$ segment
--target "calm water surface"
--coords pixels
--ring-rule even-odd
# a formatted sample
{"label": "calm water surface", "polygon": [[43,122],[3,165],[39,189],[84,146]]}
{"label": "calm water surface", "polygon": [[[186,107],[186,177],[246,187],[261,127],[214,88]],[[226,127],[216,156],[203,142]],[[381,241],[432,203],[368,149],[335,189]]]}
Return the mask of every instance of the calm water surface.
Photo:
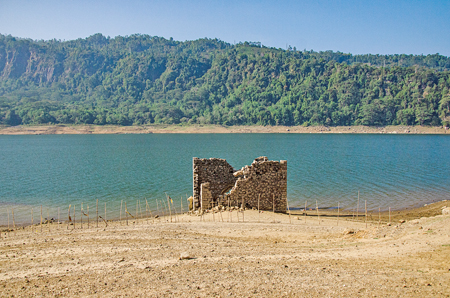
{"label": "calm water surface", "polygon": [[97,199],[104,215],[104,203],[107,202],[107,217],[117,217],[122,200],[127,202],[129,211],[135,211],[136,200],[141,200],[141,206],[145,211],[145,197],[152,209],[156,209],[156,200],[165,199],[165,192],[173,198],[177,209],[181,207],[181,196],[186,209],[185,197],[192,194],[192,157],[202,158],[217,157],[226,159],[236,169],[251,164],[254,158],[264,155],[273,160],[288,160],[288,198],[291,206],[302,207],[307,199],[309,206],[315,206],[315,200],[323,207],[341,206],[348,209],[355,208],[359,189],[362,203],[366,200],[369,209],[403,208],[450,198],[450,153],[450,136],[442,135],[358,135],[336,134],[149,134],[145,135],[82,135],[0,136],[0,224],[6,224],[8,212],[14,208],[17,223],[30,221],[31,207],[35,214],[35,222],[42,204],[44,216],[57,217],[58,206],[66,219],[68,204],[76,205],[78,212],[83,201],[84,209],[89,205],[92,213]]}

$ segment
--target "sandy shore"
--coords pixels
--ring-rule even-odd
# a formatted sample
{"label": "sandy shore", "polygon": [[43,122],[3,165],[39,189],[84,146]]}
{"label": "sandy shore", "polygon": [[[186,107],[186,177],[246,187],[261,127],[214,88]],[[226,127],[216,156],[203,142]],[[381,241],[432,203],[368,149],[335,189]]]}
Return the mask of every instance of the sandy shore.
{"label": "sandy shore", "polygon": [[312,126],[307,127],[299,126],[288,127],[284,126],[230,126],[230,127],[214,125],[195,125],[191,126],[171,125],[124,126],[116,126],[108,125],[104,126],[92,125],[57,125],[25,126],[0,126],[0,135],[26,135],[30,134],[34,135],[51,134],[137,134],[160,133],[354,133],[389,134],[450,134],[449,130],[442,127],[412,126],[394,126],[378,127],[356,126],[346,127],[342,126],[338,127]]}
{"label": "sandy shore", "polygon": [[[29,226],[14,232],[2,231],[0,246],[0,285],[2,297],[60,296],[65,297],[302,297],[450,297],[450,215],[437,215],[448,202],[438,202],[419,209],[407,210],[402,214],[391,215],[392,225],[386,225],[386,213],[382,213],[382,223],[378,225],[378,216],[366,224],[363,216],[356,221],[349,215],[341,214],[338,222],[336,214],[321,213],[319,218],[313,214],[304,215],[302,210],[290,216],[269,212],[245,211],[244,218],[238,212],[209,214],[203,217],[184,215],[173,218],[163,218],[125,222],[100,223],[98,228],[91,222],[90,228],[63,224],[54,223],[43,227]],[[419,217],[425,214],[431,217]]]}

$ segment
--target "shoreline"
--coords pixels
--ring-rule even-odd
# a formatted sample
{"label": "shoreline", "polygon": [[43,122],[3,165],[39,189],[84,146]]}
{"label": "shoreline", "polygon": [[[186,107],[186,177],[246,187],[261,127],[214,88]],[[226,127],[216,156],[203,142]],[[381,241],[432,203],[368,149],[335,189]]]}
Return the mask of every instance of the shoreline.
{"label": "shoreline", "polygon": [[178,125],[151,125],[129,126],[105,125],[106,126],[92,125],[42,125],[34,126],[21,125],[17,126],[0,126],[0,135],[40,135],[63,134],[140,134],[163,133],[178,133],[182,134],[197,133],[294,133],[305,134],[310,133],[319,134],[323,133],[332,134],[435,134],[450,135],[450,131],[442,127],[416,126],[388,126],[380,127],[358,126],[339,126],[335,127],[315,126],[246,126],[197,125],[186,126]]}
{"label": "shoreline", "polygon": [[130,220],[128,225],[123,222],[99,223],[91,222],[90,228],[85,227],[50,224],[42,227],[31,226],[8,233],[2,232],[0,246],[0,285],[3,296],[28,297],[32,296],[49,297],[116,297],[120,296],[145,297],[151,296],[190,297],[364,297],[374,295],[381,297],[449,297],[448,282],[450,270],[448,259],[450,251],[450,215],[439,215],[403,221],[394,220],[389,224],[347,218],[298,216],[249,210],[243,215],[233,211],[231,221],[228,214],[208,214],[203,218],[184,214],[171,222],[168,217],[157,220]]}
{"label": "shoreline", "polygon": [[[450,202],[446,199],[425,204],[419,207],[408,207],[397,209],[385,210],[378,212],[378,210],[367,210],[367,221],[371,223],[378,223],[379,220],[384,224],[389,223],[389,218],[391,218],[391,222],[396,222],[400,220],[408,221],[418,219],[425,217],[432,217],[442,214],[442,207],[450,207]],[[365,219],[365,212],[364,207],[362,204],[358,213],[351,209],[340,209],[339,212],[339,217],[351,221],[360,221]],[[294,217],[302,217],[298,219],[309,218],[317,218],[317,210],[313,207],[308,207],[305,214],[303,208],[297,208],[290,211],[290,215]],[[338,216],[338,212],[337,208],[319,208],[319,218],[336,219]],[[16,220],[16,230],[21,229],[26,229],[32,226],[38,227],[40,223],[25,222]],[[107,219],[107,223],[125,223],[124,214],[121,221],[118,215]],[[157,215],[162,220],[168,221],[171,215],[162,215],[162,212],[158,213],[154,210],[152,214]],[[8,228],[7,223],[0,225],[0,232],[7,232]],[[179,213],[172,213],[172,216],[184,216],[188,212]],[[59,225],[68,225],[67,220],[60,220]],[[12,227],[13,223],[11,217],[10,227],[9,231],[13,231]],[[78,225],[81,224],[81,220],[78,219],[74,222]],[[58,220],[54,219],[50,224],[57,224]],[[272,214],[272,211],[260,211],[263,213]],[[43,225],[46,225],[45,220],[46,216],[43,216]],[[212,216],[210,212],[206,212],[205,216]],[[148,220],[145,216],[138,219],[141,220]],[[289,212],[277,214],[284,215],[289,215]],[[91,222],[92,224],[96,220],[94,216]],[[134,221],[135,219],[130,217],[128,221]],[[87,219],[85,219],[83,224],[87,225]],[[228,212],[223,210],[222,216]],[[102,218],[98,221],[103,223]],[[149,216],[148,219],[155,218]],[[220,213],[216,213],[218,217]]]}

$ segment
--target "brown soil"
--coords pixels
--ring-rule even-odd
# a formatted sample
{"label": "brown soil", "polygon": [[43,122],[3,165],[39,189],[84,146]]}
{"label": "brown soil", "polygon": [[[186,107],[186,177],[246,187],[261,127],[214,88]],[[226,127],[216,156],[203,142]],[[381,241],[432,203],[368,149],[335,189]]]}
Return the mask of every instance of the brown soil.
{"label": "brown soil", "polygon": [[[54,223],[43,227],[31,226],[12,232],[2,231],[0,246],[0,292],[3,297],[56,296],[67,297],[279,297],[450,297],[450,215],[436,215],[448,202],[441,202],[417,209],[401,211],[393,216],[391,226],[375,222],[353,221],[348,217],[323,216],[307,216],[279,214],[250,210],[240,214],[237,223],[237,210],[232,213],[232,222],[228,222],[230,213],[208,214],[203,217],[184,215],[170,221],[170,217],[154,220],[141,219],[137,222],[109,222],[107,227],[101,222],[98,229],[91,223],[90,228],[63,224]],[[400,224],[397,219],[407,220]]]}
{"label": "brown soil", "polygon": [[172,125],[156,125],[134,126],[116,126],[108,125],[104,126],[90,125],[43,125],[41,126],[16,126],[12,127],[6,126],[0,126],[0,135],[15,135],[32,134],[36,135],[47,134],[137,134],[160,133],[365,133],[388,134],[450,134],[448,130],[442,127],[414,126],[401,126],[369,127],[365,126],[337,127],[312,126],[308,127],[298,126],[291,127],[281,126],[230,126],[230,127],[214,125],[194,125],[190,126]]}

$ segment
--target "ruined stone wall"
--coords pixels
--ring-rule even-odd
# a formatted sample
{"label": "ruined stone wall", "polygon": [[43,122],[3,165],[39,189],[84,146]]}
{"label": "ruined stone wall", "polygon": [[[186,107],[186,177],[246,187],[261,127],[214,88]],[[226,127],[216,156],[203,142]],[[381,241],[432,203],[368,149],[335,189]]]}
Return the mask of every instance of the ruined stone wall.
{"label": "ruined stone wall", "polygon": [[220,195],[232,188],[235,183],[236,179],[233,175],[234,169],[225,159],[214,158],[206,159],[201,159],[194,157],[193,160],[193,186],[194,208],[195,210],[201,207],[201,184],[210,182],[209,189],[212,198],[210,203],[212,204],[216,202]]}
{"label": "ruined stone wall", "polygon": [[258,207],[258,198],[260,198],[259,206],[261,210],[273,210],[274,206],[276,212],[286,212],[287,208],[287,161],[268,161],[266,157],[254,161],[251,166],[247,166],[238,171],[240,176],[236,182],[235,186],[231,189],[230,193],[224,196],[222,204],[226,206],[229,200],[231,206],[239,206],[243,203],[246,208]]}
{"label": "ruined stone wall", "polygon": [[[241,206],[242,202],[248,208],[258,207],[258,198],[260,198],[259,206],[261,210],[273,210],[274,205],[277,212],[286,212],[287,206],[287,161],[270,161],[265,157],[259,157],[253,162],[251,166],[246,166],[238,171],[234,171],[232,167],[223,159],[212,158],[210,159],[193,158],[193,176],[194,180],[193,187],[194,209],[200,208],[204,210],[220,205],[227,206]],[[231,189],[230,193],[225,193]]]}

